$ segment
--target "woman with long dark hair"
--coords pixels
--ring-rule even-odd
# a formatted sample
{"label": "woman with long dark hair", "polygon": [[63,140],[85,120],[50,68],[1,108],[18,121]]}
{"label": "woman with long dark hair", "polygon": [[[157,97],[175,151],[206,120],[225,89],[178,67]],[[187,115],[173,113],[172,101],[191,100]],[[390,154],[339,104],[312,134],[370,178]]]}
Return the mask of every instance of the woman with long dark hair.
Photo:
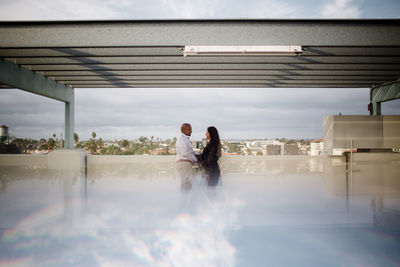
{"label": "woman with long dark hair", "polygon": [[220,175],[220,171],[218,163],[218,160],[221,156],[221,144],[218,132],[216,128],[212,126],[208,127],[206,132],[206,136],[208,143],[204,149],[202,154],[199,155],[198,158],[201,164],[204,168],[206,172],[207,182],[208,186],[216,186],[218,183]]}

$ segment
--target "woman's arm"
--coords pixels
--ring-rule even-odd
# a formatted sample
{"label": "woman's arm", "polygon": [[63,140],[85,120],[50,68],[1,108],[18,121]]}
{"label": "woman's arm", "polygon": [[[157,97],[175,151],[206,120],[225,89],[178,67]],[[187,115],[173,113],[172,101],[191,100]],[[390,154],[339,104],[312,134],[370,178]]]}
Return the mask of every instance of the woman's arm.
{"label": "woman's arm", "polygon": [[207,164],[209,164],[215,161],[215,158],[217,158],[216,154],[217,150],[216,145],[215,147],[214,145],[210,147],[209,150],[206,161],[207,161]]}
{"label": "woman's arm", "polygon": [[201,154],[198,154],[198,158],[199,162],[203,165],[207,165],[207,159],[209,152],[209,145],[207,145],[203,150]]}

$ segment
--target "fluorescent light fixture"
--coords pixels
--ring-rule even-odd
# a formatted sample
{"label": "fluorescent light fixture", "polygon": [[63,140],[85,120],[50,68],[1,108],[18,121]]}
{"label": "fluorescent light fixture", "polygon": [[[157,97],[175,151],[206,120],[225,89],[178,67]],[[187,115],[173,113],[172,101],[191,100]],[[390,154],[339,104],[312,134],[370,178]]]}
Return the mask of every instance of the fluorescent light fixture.
{"label": "fluorescent light fixture", "polygon": [[197,56],[206,55],[204,56],[213,55],[233,55],[237,56],[242,55],[285,55],[283,56],[292,55],[298,55],[303,52],[301,45],[279,46],[272,45],[274,46],[185,46],[183,52],[183,56]]}

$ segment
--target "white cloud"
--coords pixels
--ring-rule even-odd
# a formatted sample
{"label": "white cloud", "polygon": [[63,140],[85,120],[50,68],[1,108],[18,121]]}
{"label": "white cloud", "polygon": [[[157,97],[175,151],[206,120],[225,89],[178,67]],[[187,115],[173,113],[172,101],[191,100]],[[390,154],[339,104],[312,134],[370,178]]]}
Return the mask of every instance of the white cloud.
{"label": "white cloud", "polygon": [[263,1],[253,0],[246,1],[240,0],[156,0],[141,1],[137,0],[132,1],[126,0],[117,1],[113,0],[71,0],[67,1],[53,0],[43,0],[39,1],[31,0],[16,0],[14,1],[6,1],[0,2],[0,19],[7,20],[58,20],[121,19],[172,18],[186,19],[195,18],[272,18],[303,17],[304,7],[293,3],[274,0],[267,0]]}
{"label": "white cloud", "polygon": [[378,8],[371,1],[361,0],[332,0],[326,1],[310,0],[305,2],[290,0],[283,1],[279,0],[145,0],[71,0],[67,1],[57,0],[0,0],[0,20],[87,20],[96,19],[100,20],[115,19],[186,19],[259,18],[358,18],[362,15],[370,17],[396,17],[393,12],[398,9],[395,1],[386,3]]}
{"label": "white cloud", "polygon": [[326,4],[323,8],[321,15],[326,18],[360,18],[361,16],[361,12],[360,8],[356,5],[352,3],[354,1],[350,0],[335,0],[335,2]]}
{"label": "white cloud", "polygon": [[0,19],[9,20],[62,20],[85,19],[104,19],[117,18],[119,14],[113,4],[113,1],[85,0],[87,1],[75,0],[64,1],[54,0],[44,0],[40,1],[30,0],[15,0],[17,1],[7,2],[0,4]]}
{"label": "white cloud", "polygon": [[258,1],[250,0],[246,1],[236,0],[191,0],[174,0],[170,1],[164,0],[163,3],[167,9],[172,11],[171,17],[180,18],[269,18],[290,17],[294,17],[295,12],[299,10],[292,4],[287,2],[272,0]]}
{"label": "white cloud", "polygon": [[241,17],[256,18],[286,18],[301,17],[302,5],[297,6],[289,1],[280,1],[270,0],[268,1],[255,1],[243,2],[242,5],[236,7]]}
{"label": "white cloud", "polygon": [[[32,256],[32,265],[45,265],[50,264],[84,266],[209,266],[235,266],[236,250],[228,238],[232,231],[238,229],[238,210],[245,204],[236,197],[231,197],[225,192],[224,187],[219,187],[214,190],[208,190],[200,175],[193,178],[193,186],[190,191],[177,196],[175,189],[178,184],[177,180],[164,179],[155,183],[148,179],[120,179],[115,183],[115,176],[112,183],[120,185],[110,190],[108,181],[103,184],[106,189],[100,189],[101,179],[97,180],[96,186],[92,185],[90,204],[82,214],[79,209],[88,201],[80,198],[74,198],[55,201],[26,216],[1,234],[3,248],[17,249],[21,256]],[[68,218],[72,213],[65,213],[65,205],[75,209],[73,222]],[[104,198],[104,193],[118,192],[118,198]],[[131,193],[135,185],[146,193]],[[0,263],[6,264],[10,262],[0,259]],[[121,191],[125,184],[129,189]],[[182,208],[177,207],[181,200]],[[52,254],[47,253],[51,247]],[[162,197],[154,198],[155,194]],[[166,197],[169,203],[164,203]]]}
{"label": "white cloud", "polygon": [[168,1],[164,0],[163,3],[167,10],[169,10],[172,12],[168,16],[179,18],[190,18],[211,17],[215,17],[215,12],[218,6],[218,1],[208,0],[179,0],[174,0]]}

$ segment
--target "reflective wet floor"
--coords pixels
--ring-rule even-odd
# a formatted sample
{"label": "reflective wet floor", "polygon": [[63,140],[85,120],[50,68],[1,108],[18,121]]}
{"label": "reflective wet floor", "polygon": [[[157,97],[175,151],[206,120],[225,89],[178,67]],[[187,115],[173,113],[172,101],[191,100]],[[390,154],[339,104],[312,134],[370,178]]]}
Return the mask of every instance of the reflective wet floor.
{"label": "reflective wet floor", "polygon": [[44,162],[26,165],[0,166],[1,181],[0,194],[0,266],[219,266],[400,266],[400,154],[360,154],[351,156],[346,164],[346,157],[267,156],[225,156],[219,161],[222,174],[217,186],[208,186],[206,177],[201,169],[195,167],[193,178],[184,181],[179,177],[173,157],[89,156],[87,173],[49,169]]}

